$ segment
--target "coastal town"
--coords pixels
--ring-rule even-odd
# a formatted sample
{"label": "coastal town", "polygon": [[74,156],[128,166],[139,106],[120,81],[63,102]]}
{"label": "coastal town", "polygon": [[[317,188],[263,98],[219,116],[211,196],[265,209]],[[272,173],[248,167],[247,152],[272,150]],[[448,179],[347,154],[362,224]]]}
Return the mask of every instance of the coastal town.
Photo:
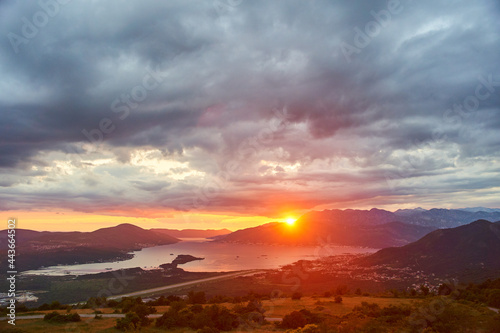
{"label": "coastal town", "polygon": [[456,284],[454,277],[439,277],[432,273],[427,273],[415,267],[403,267],[399,268],[386,265],[361,266],[358,261],[369,254],[344,254],[342,255],[323,257],[313,260],[301,260],[292,264],[281,267],[279,271],[284,280],[290,280],[294,277],[306,283],[312,279],[321,279],[321,277],[330,281],[352,285],[362,284],[371,286],[375,289],[393,289],[411,293],[412,289],[416,291],[421,291],[423,287],[427,292],[437,294],[440,286],[444,284],[451,285]]}

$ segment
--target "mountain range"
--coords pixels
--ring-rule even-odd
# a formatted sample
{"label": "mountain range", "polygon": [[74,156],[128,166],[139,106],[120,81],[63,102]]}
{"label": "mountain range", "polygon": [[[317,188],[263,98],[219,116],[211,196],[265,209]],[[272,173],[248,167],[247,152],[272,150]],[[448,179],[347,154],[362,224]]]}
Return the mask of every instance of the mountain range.
{"label": "mountain range", "polygon": [[298,219],[292,227],[285,223],[270,223],[260,226],[236,231],[224,237],[218,239],[219,242],[248,243],[282,244],[287,245],[320,245],[328,243],[332,244],[348,246],[357,246],[375,248],[381,248],[391,246],[400,246],[416,240],[437,228],[406,224],[399,222],[395,222],[373,225],[351,225],[344,223],[339,223],[313,219]]}
{"label": "mountain range", "polygon": [[[103,228],[90,232],[59,232],[37,231],[22,229],[16,229],[16,240],[19,247],[39,250],[41,249],[56,248],[60,249],[77,246],[82,247],[90,247],[116,249],[123,250],[138,249],[149,246],[157,245],[172,244],[180,240],[169,235],[157,233],[153,231],[143,229],[137,226],[130,224],[121,224],[113,227]],[[0,231],[0,246],[4,247],[7,237],[7,229]]]}
{"label": "mountain range", "polygon": [[[117,226],[99,229],[92,232],[53,232],[16,229],[16,263],[19,271],[53,265],[83,263],[93,261],[107,261],[117,259],[125,259],[130,257],[129,252],[147,247],[176,243],[180,240],[172,236],[143,229],[131,224],[121,224]],[[7,230],[1,230],[0,235],[0,255],[2,259],[0,265],[5,265],[7,258]]]}
{"label": "mountain range", "polygon": [[374,208],[370,210],[354,210],[350,209],[342,210],[335,209],[333,210],[313,211],[305,214],[299,219],[320,220],[332,222],[343,223],[351,225],[356,224],[365,224],[367,225],[380,224],[391,222],[400,222],[417,225],[426,226],[431,226],[437,228],[450,228],[470,223],[474,221],[482,219],[492,221],[496,221],[500,220],[500,210],[479,207],[468,209],[445,209],[435,208],[427,210],[421,208],[411,209],[402,209],[392,212]]}
{"label": "mountain range", "polygon": [[500,221],[500,210],[480,207],[474,207],[476,208],[454,209],[441,209],[435,208],[428,210],[416,209],[411,211],[409,210],[399,210],[393,213],[399,221],[406,223],[429,226],[433,226],[439,228],[451,228],[470,223],[477,220]]}
{"label": "mountain range", "polygon": [[[146,230],[130,224],[122,224],[114,227],[104,228],[91,232],[53,232],[16,229],[16,252],[19,270],[34,269],[42,266],[116,260],[131,258],[130,252],[152,246],[170,244],[178,242],[180,238],[213,238],[217,242],[281,244],[288,245],[318,245],[329,244],[378,248],[402,246],[418,240],[431,232],[442,232],[436,229],[456,227],[478,220],[500,221],[500,210],[475,207],[464,209],[405,209],[392,212],[380,209],[362,210],[337,210],[311,211],[298,219],[293,226],[283,223],[275,222],[251,228],[242,229],[231,233],[228,229],[212,230],[186,229],[182,230],[166,229],[156,229]],[[1,230],[0,235],[0,264],[6,265],[7,241],[7,230]]]}
{"label": "mountain range", "polygon": [[459,277],[462,279],[472,281],[479,281],[500,276],[500,222],[493,223],[485,220],[479,220],[469,224],[453,228],[436,230],[416,241],[401,247],[385,248],[365,258],[360,259],[359,263],[366,266],[383,265],[395,267],[408,267],[441,276]]}
{"label": "mountain range", "polygon": [[174,229],[149,229],[154,232],[171,236],[178,238],[210,238],[229,234],[232,232],[227,229],[215,229],[217,230],[211,229],[204,230],[196,229],[184,229],[180,230]]}
{"label": "mountain range", "polygon": [[500,211],[493,210],[485,211],[475,208],[469,211],[454,209],[434,209],[426,210],[422,208],[398,210],[394,212],[374,208],[370,210],[337,209],[318,211],[312,211],[301,216],[293,226],[278,222],[270,223],[252,228],[242,229],[216,239],[221,242],[245,243],[285,244],[290,245],[306,244],[310,245],[328,243],[339,245],[359,246],[377,248],[401,246],[417,240],[435,229],[455,227],[481,219],[500,220]]}
{"label": "mountain range", "polygon": [[240,243],[293,244],[315,244],[330,243],[338,245],[360,246],[365,247],[380,248],[404,245],[417,240],[435,229],[455,227],[469,223],[479,219],[500,220],[500,213],[494,210],[488,211],[476,210],[470,211],[451,209],[434,209],[426,210],[421,208],[400,210],[393,212],[374,208],[370,210],[336,210],[312,211],[305,214],[298,219],[293,226],[278,222],[270,223],[256,227],[239,230],[225,236],[218,237],[216,241]]}

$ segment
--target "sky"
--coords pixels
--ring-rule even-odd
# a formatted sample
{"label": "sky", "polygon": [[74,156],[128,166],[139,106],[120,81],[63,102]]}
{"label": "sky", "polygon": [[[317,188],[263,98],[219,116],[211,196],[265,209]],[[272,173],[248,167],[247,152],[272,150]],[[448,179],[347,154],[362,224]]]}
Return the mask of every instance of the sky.
{"label": "sky", "polygon": [[499,207],[500,197],[500,3],[494,0],[460,1],[441,0],[341,1],[255,1],[243,0],[185,1],[89,1],[47,0],[25,2],[10,0],[0,2],[0,212],[3,221],[16,216],[19,227],[40,230],[91,230],[128,221],[142,227],[236,229],[299,216],[307,211],[327,209],[416,208]]}

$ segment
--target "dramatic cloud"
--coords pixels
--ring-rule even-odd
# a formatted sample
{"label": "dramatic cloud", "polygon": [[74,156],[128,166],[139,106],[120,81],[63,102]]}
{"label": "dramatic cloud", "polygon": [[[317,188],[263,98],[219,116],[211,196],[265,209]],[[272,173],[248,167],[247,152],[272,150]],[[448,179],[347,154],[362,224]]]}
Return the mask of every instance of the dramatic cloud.
{"label": "dramatic cloud", "polygon": [[42,0],[38,2],[3,1],[0,5],[0,73],[0,210],[70,209],[88,213],[161,218],[175,212],[206,212],[277,217],[289,211],[335,207],[380,207],[400,204],[443,207],[484,206],[497,206],[500,186],[500,66],[500,7],[497,1],[326,1],[142,1],[70,1]]}

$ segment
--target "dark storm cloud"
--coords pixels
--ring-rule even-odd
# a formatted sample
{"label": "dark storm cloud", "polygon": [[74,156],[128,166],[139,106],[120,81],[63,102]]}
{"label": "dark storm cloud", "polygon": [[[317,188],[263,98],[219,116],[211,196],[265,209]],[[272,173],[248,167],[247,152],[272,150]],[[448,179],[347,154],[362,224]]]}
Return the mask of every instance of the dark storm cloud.
{"label": "dark storm cloud", "polygon": [[[356,1],[352,3],[324,1],[291,1],[283,2],[248,1],[216,7],[216,2],[152,1],[130,2],[60,2],[50,0],[30,3],[7,1],[0,4],[2,36],[0,54],[0,186],[8,189],[1,197],[13,206],[27,207],[48,190],[32,185],[51,181],[63,188],[71,181],[55,177],[54,172],[67,172],[70,178],[72,166],[84,171],[71,193],[56,186],[39,205],[63,195],[71,208],[88,211],[95,200],[103,200],[102,207],[125,206],[109,196],[134,189],[163,195],[149,205],[179,208],[179,197],[191,200],[195,191],[209,182],[231,161],[238,163],[242,174],[231,175],[227,185],[210,197],[212,207],[222,210],[266,206],[263,192],[272,193],[264,185],[271,183],[280,191],[296,191],[295,205],[305,207],[347,200],[320,189],[321,199],[311,194],[319,182],[357,187],[347,197],[353,201],[395,193],[386,183],[387,176],[402,183],[427,178],[449,187],[448,175],[454,172],[461,190],[494,187],[490,177],[498,177],[498,171],[488,169],[498,164],[500,118],[499,7],[495,1]],[[153,165],[142,165],[136,151],[142,149],[157,149],[164,157],[185,164],[168,166],[155,170]],[[115,164],[103,174],[89,160],[103,159],[102,150],[110,152]],[[23,204],[18,197],[27,190],[19,183],[33,186],[33,202]],[[286,127],[268,125],[276,121],[276,109],[286,108]],[[114,187],[121,177],[128,177],[139,170],[148,176]],[[483,171],[485,178],[466,185],[466,177]],[[149,207],[131,194],[122,200]],[[154,183],[159,173],[174,177]],[[70,199],[80,191],[87,200]],[[227,190],[240,194],[230,201]],[[468,104],[478,101],[472,110],[463,109]],[[345,45],[357,50],[346,55]],[[247,190],[249,179],[258,186]],[[298,186],[279,187],[288,181]],[[369,32],[370,25],[378,28],[377,33]],[[366,192],[360,182],[372,186]],[[99,193],[86,192],[98,186]],[[376,17],[384,21],[376,27]],[[128,171],[132,162],[137,170]],[[190,171],[175,173],[176,168]]]}

